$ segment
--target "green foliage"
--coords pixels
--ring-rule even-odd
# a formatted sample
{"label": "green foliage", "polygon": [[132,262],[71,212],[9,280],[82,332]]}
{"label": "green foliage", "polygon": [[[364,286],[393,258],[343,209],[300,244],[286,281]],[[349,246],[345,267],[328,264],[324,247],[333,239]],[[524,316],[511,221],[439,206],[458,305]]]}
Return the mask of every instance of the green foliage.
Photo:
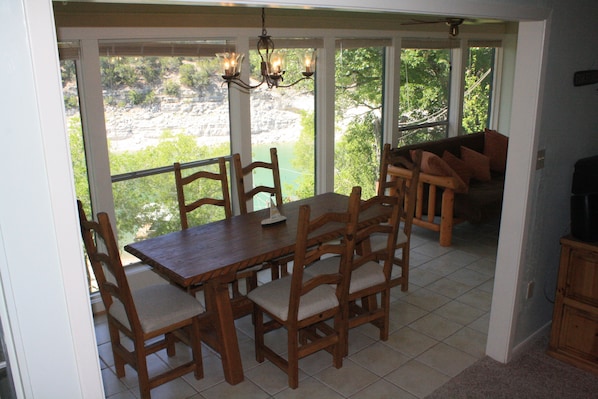
{"label": "green foliage", "polygon": [[[162,234],[180,229],[180,221],[173,173],[169,172],[151,176],[118,182],[113,184],[113,191],[118,232],[120,237],[128,237],[129,242],[137,237],[142,237]],[[142,151],[115,153],[111,153],[110,160],[111,174],[115,175],[133,171],[150,169],[170,165],[178,161],[191,159],[196,160],[216,157],[229,153],[227,145],[213,146],[199,146],[193,136],[182,134],[175,135],[167,131],[163,132],[159,145],[147,147]],[[206,209],[191,217],[191,224],[202,224],[212,220],[219,215],[213,210]],[[203,187],[193,195],[204,197],[214,191],[214,187]]]}
{"label": "green foliage", "polygon": [[314,177],[315,159],[314,161],[315,147],[315,139],[314,116],[314,112],[301,112],[301,132],[298,140],[294,148],[294,157],[292,163],[293,168],[300,172],[301,176],[296,181],[295,187],[285,187],[285,191],[291,193],[291,196],[295,196],[299,198],[306,198],[314,195],[315,183]]}
{"label": "green foliage", "polygon": [[378,179],[379,169],[379,155],[381,151],[379,145],[381,132],[379,119],[371,112],[362,117],[354,119],[350,124],[340,143],[336,146],[335,157],[335,192],[349,195],[353,186],[362,186],[362,198],[369,198],[375,195],[375,183]]}
{"label": "green foliage", "polygon": [[201,67],[198,69],[195,64],[188,63],[182,64],[179,70],[180,76],[180,83],[190,88],[197,89],[209,82],[210,73],[208,69]]}
{"label": "green foliage", "polygon": [[174,97],[179,97],[180,95],[180,85],[176,82],[172,80],[167,80],[164,84],[164,88],[167,95]]}
{"label": "green foliage", "polygon": [[416,49],[403,49],[401,53],[400,126],[447,119],[446,109],[448,110],[450,74],[450,51],[443,49],[438,50]]}
{"label": "green foliage", "polygon": [[462,126],[463,131],[467,133],[479,132],[488,126],[490,99],[493,77],[492,72],[494,64],[495,48],[470,48],[469,55],[469,63],[465,73],[465,90]]}
{"label": "green foliage", "polygon": [[79,108],[79,103],[78,96],[74,95],[64,94],[64,99],[65,109],[72,110],[78,110]]}
{"label": "green foliage", "polygon": [[129,58],[130,57],[101,57],[102,85],[110,89],[114,89],[123,86],[133,86],[138,82],[137,73],[135,67]]}
{"label": "green foliage", "polygon": [[146,84],[156,84],[160,82],[163,74],[163,69],[160,57],[140,57],[137,62],[137,70],[140,75],[144,78]]}
{"label": "green foliage", "polygon": [[70,83],[74,82],[76,78],[76,71],[75,62],[72,60],[63,60],[60,62],[61,76],[63,87]]}

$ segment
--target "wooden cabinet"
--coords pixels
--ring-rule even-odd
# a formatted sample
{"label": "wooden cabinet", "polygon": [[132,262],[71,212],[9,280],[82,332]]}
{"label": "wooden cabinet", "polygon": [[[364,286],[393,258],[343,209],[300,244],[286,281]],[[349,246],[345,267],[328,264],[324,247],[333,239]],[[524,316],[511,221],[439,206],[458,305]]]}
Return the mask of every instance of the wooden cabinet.
{"label": "wooden cabinet", "polygon": [[560,265],[553,317],[550,344],[548,353],[552,356],[581,368],[598,374],[598,244],[580,241],[568,236],[561,239],[561,248]]}

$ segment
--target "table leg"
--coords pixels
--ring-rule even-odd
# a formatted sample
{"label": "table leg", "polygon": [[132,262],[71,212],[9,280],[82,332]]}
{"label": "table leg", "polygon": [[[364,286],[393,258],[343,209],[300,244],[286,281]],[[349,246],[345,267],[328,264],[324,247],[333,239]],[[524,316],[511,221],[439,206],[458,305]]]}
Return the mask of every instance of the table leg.
{"label": "table leg", "polygon": [[206,284],[206,309],[213,314],[212,318],[219,345],[225,379],[230,384],[235,385],[243,381],[244,377],[233,314],[231,303],[229,295],[228,284],[218,279],[211,279]]}

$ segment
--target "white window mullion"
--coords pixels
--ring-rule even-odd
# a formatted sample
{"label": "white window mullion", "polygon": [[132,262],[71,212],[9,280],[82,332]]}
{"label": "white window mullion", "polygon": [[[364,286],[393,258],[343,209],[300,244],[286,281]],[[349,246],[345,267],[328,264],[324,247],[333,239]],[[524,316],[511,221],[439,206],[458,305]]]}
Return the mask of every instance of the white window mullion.
{"label": "white window mullion", "polygon": [[450,87],[449,110],[448,119],[449,123],[448,132],[448,137],[453,137],[459,135],[461,130],[463,110],[463,106],[465,67],[467,64],[468,49],[466,41],[462,40],[459,48],[452,49],[450,81]]}
{"label": "white window mullion", "polygon": [[[229,111],[230,129],[231,153],[239,153],[242,161],[246,164],[252,161],[251,136],[251,126],[250,97],[249,92],[233,84],[229,85]],[[247,36],[240,36],[236,38],[236,53],[245,54],[240,77],[244,82],[249,82],[249,41]],[[238,196],[235,184],[231,184],[233,207],[236,213],[239,208]],[[249,180],[245,183],[250,187],[252,186],[252,176],[248,176]],[[231,163],[231,173],[234,173]]]}
{"label": "white window mullion", "polygon": [[389,143],[394,147],[397,145],[399,136],[398,126],[400,106],[400,74],[401,52],[401,37],[393,37],[391,46],[386,48],[384,86],[385,84],[383,103],[383,133],[382,144]]}
{"label": "white window mullion", "polygon": [[103,99],[98,41],[94,39],[87,39],[80,42],[80,58],[77,62],[77,81],[79,92],[81,119],[85,148],[92,208],[95,213],[102,211],[108,213],[112,221],[115,221],[114,202],[112,192],[112,186]]}
{"label": "white window mullion", "polygon": [[335,147],[334,143],[335,127],[335,41],[334,37],[325,37],[323,48],[318,50],[316,81],[317,88],[316,93],[316,118],[315,122],[316,136],[315,152],[316,166],[316,193],[322,193],[334,191],[334,153]]}

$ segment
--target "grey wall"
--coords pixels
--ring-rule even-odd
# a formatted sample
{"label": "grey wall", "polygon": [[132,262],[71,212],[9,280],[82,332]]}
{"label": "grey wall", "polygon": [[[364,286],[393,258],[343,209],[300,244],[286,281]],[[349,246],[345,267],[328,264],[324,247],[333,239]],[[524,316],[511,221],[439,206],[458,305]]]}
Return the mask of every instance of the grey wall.
{"label": "grey wall", "polygon": [[[598,3],[593,0],[575,0],[571,1],[555,1],[550,24],[544,92],[542,98],[542,114],[538,135],[538,148],[546,150],[545,167],[537,171],[533,179],[532,207],[528,241],[520,286],[521,300],[515,339],[515,344],[519,343],[551,320],[560,253],[559,238],[570,232],[569,201],[574,163],[580,158],[598,154],[598,84],[580,87],[573,87],[573,75],[576,70],[598,69]],[[535,282],[534,296],[528,300],[524,299],[528,281]]]}

